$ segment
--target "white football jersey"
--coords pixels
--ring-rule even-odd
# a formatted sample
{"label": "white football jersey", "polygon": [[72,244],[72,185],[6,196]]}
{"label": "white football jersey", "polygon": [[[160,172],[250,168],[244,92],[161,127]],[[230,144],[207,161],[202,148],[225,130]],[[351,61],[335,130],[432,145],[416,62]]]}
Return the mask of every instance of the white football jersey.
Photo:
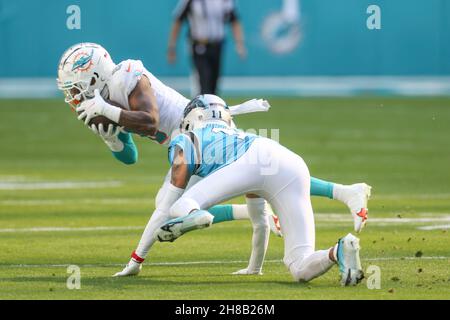
{"label": "white football jersey", "polygon": [[160,121],[159,129],[155,137],[150,138],[163,145],[168,145],[174,132],[178,130],[183,116],[183,112],[189,100],[173,89],[164,84],[145,68],[140,60],[125,60],[118,64],[114,70],[112,76],[108,82],[109,96],[110,100],[118,103],[129,110],[130,108],[128,98],[131,92],[132,92],[143,75],[145,75],[149,80],[158,104]]}

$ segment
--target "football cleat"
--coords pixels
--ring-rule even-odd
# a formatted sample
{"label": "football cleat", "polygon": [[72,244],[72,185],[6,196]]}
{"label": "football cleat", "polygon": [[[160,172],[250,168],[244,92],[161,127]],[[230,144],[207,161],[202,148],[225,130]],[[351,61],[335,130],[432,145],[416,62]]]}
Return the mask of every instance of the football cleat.
{"label": "football cleat", "polygon": [[247,268],[245,268],[232,273],[232,275],[263,275],[263,274],[261,270],[250,270]]}
{"label": "football cleat", "polygon": [[182,235],[190,231],[198,229],[202,229],[208,227],[212,224],[214,217],[208,211],[202,210],[197,210],[195,212],[182,217],[170,220],[156,231],[156,238],[161,242],[172,242],[178,238]]}
{"label": "football cleat", "polygon": [[135,276],[138,275],[142,268],[142,264],[132,259],[129,262],[121,272],[117,272],[117,273],[112,276],[114,277]]}
{"label": "football cleat", "polygon": [[371,194],[371,189],[372,187],[364,183],[359,183],[348,186],[344,186],[342,194],[341,193],[342,200],[349,208],[353,218],[354,222],[354,228],[355,232],[359,233],[364,227],[368,219],[368,210],[367,203],[370,198]]}
{"label": "football cleat", "polygon": [[342,238],[338,240],[335,254],[339,268],[341,276],[341,286],[354,286],[360,282],[364,277],[364,275],[361,264],[359,254],[360,247],[358,238],[349,233],[349,234]]}

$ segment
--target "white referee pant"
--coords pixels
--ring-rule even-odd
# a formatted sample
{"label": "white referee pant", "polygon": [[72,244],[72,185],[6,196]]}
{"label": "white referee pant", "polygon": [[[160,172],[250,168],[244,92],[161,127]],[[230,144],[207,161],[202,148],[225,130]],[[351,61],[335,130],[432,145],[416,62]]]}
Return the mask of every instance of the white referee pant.
{"label": "white referee pant", "polygon": [[[247,193],[254,193],[266,199],[272,206],[278,215],[285,243],[284,256],[284,262],[296,280],[310,280],[318,275],[317,269],[310,275],[302,265],[303,259],[314,254],[315,238],[315,229],[313,213],[310,198],[310,174],[307,166],[301,157],[274,141],[266,138],[256,138],[247,152],[234,162],[213,173],[190,187],[170,209],[171,216],[183,216],[196,209],[206,209],[216,204]],[[321,264],[325,258],[324,252],[318,251],[322,253],[317,263]],[[320,269],[329,269],[328,262],[325,267]],[[308,270],[312,266],[308,263]]]}

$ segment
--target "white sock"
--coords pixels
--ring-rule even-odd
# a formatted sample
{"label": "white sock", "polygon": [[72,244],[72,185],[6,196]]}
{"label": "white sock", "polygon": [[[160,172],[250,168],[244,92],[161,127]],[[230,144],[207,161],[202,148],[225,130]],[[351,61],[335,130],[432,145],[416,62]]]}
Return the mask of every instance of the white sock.
{"label": "white sock", "polygon": [[137,248],[135,252],[140,258],[145,259],[151,247],[155,241],[154,234],[156,230],[169,220],[169,216],[167,212],[160,210],[156,209],[152,215],[142,235],[139,243]]}
{"label": "white sock", "polygon": [[248,210],[247,205],[241,205],[233,204],[232,207],[233,220],[245,220],[249,219]]}
{"label": "white sock", "polygon": [[266,207],[266,201],[262,198],[246,198],[246,200],[248,211],[248,216],[249,216],[253,226],[252,251],[248,267],[248,271],[253,272],[261,272],[263,263],[265,255],[268,245],[269,239],[270,229],[268,221],[268,216],[265,209]]}
{"label": "white sock", "polygon": [[327,250],[322,250],[316,251],[310,255],[293,263],[289,267],[291,273],[296,281],[307,282],[327,272],[335,263],[329,257],[329,249]]}
{"label": "white sock", "polygon": [[338,200],[345,203],[346,199],[345,195],[346,195],[345,189],[347,186],[340,184],[335,183],[333,186],[333,199]]}

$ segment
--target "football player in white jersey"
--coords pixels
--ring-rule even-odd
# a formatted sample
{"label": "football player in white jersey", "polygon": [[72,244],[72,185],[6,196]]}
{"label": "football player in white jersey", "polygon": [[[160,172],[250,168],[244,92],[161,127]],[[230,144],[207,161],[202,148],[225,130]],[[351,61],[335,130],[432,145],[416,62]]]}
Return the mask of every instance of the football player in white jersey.
{"label": "football player in white jersey", "polygon": [[[68,48],[60,59],[58,70],[58,88],[63,91],[66,100],[79,114],[78,118],[86,123],[93,132],[100,136],[107,145],[115,158],[126,164],[136,163],[138,154],[130,132],[147,137],[162,145],[168,145],[172,137],[178,133],[184,109],[189,100],[163,83],[147,70],[139,60],[126,60],[115,65],[108,52],[101,46],[93,43],[81,43]],[[370,187],[363,183],[348,185],[336,184],[311,177],[311,195],[323,196],[341,201],[348,206],[354,219],[354,228],[359,233],[367,219],[367,201],[370,194]],[[156,196],[156,207],[145,229],[138,247],[133,253],[129,264],[118,276],[138,274],[143,262],[155,240],[153,236],[155,231],[168,220],[167,212],[160,210],[159,205],[167,190],[169,184],[168,177]],[[268,217],[267,222],[275,233],[281,234],[276,217],[265,200],[249,193],[246,198],[247,205],[222,205],[209,209],[214,216],[214,223],[239,219],[249,219],[249,212],[261,212]],[[240,105],[229,107],[232,115],[257,111],[267,111],[269,105],[266,101],[253,99]],[[117,126],[110,125],[105,128],[102,124],[89,126],[90,120],[99,116],[103,116],[120,125]],[[198,181],[199,177],[193,176],[190,181],[191,185]],[[260,232],[265,232],[269,229],[266,224]],[[106,100],[121,106],[122,108],[110,104]]]}

